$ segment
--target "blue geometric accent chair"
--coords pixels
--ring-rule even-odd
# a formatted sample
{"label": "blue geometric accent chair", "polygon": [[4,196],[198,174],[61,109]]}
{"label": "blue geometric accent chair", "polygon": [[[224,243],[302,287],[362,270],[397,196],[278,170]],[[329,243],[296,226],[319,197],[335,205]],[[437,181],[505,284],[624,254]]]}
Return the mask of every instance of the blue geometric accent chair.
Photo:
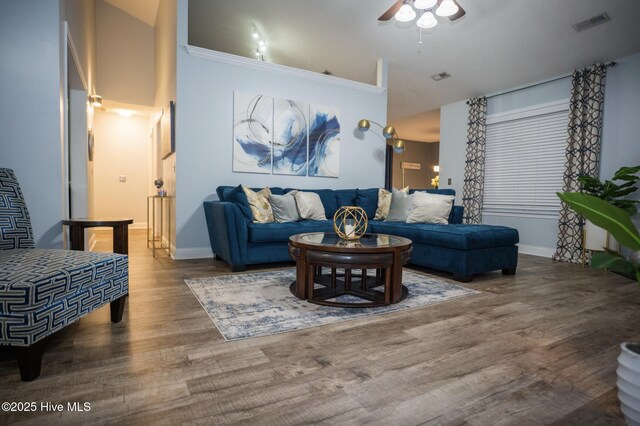
{"label": "blue geometric accent chair", "polygon": [[14,346],[22,381],[31,381],[39,376],[45,338],[110,302],[111,322],[121,322],[128,293],[128,256],[118,254],[34,248],[34,238],[28,210],[19,185],[11,169],[0,168],[0,345]]}

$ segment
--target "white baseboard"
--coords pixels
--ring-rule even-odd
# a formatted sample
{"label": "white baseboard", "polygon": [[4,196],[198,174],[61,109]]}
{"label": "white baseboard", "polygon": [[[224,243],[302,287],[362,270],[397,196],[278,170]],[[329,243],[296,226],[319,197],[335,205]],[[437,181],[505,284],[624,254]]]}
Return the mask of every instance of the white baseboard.
{"label": "white baseboard", "polygon": [[135,222],[129,225],[129,229],[147,229],[147,223],[137,222]]}
{"label": "white baseboard", "polygon": [[552,258],[552,257],[555,252],[555,248],[528,245],[518,244],[518,250],[519,254],[526,254],[531,255],[548,258]]}
{"label": "white baseboard", "polygon": [[173,253],[173,258],[177,260],[195,259],[208,258],[213,258],[214,256],[212,251],[210,247],[188,248],[177,248],[171,247],[174,248]]}

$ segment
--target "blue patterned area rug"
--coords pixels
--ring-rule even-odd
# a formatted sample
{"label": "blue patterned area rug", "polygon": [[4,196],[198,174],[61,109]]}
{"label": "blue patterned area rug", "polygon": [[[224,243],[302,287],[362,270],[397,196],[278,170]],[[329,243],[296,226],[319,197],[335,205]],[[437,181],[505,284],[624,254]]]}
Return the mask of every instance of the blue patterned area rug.
{"label": "blue patterned area rug", "polygon": [[184,280],[187,284],[225,339],[232,340],[263,336],[313,327],[370,316],[420,307],[475,294],[480,292],[462,287],[439,278],[418,273],[405,269],[403,273],[403,283],[409,290],[409,296],[399,303],[375,308],[341,308],[316,305],[297,298],[290,293],[289,286],[295,279],[295,269],[288,269],[266,272],[237,274]]}

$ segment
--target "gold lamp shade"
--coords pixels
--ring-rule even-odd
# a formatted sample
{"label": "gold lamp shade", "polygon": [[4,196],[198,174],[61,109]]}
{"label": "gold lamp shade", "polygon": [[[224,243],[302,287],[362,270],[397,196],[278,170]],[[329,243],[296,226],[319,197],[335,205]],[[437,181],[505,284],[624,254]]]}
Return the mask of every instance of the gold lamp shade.
{"label": "gold lamp shade", "polygon": [[394,137],[396,134],[395,128],[391,125],[388,125],[384,127],[382,131],[384,137],[388,139],[394,138]]}
{"label": "gold lamp shade", "polygon": [[370,123],[369,120],[365,119],[361,119],[358,123],[358,129],[362,132],[368,131],[370,127]]}
{"label": "gold lamp shade", "polygon": [[393,151],[400,154],[405,152],[405,143],[404,141],[400,139],[396,139],[393,144]]}

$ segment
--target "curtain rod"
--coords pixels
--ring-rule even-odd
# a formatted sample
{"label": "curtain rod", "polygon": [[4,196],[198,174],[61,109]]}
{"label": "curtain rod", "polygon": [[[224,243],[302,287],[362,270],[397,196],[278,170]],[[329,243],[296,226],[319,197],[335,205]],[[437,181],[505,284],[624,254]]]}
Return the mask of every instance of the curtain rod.
{"label": "curtain rod", "polygon": [[[506,94],[515,92],[526,89],[532,88],[540,85],[549,83],[567,78],[571,76],[573,72],[558,76],[527,85],[521,86],[515,88],[500,92],[493,93],[485,96],[487,99]],[[607,67],[613,67],[617,65],[617,62],[612,61],[603,65]]]}

